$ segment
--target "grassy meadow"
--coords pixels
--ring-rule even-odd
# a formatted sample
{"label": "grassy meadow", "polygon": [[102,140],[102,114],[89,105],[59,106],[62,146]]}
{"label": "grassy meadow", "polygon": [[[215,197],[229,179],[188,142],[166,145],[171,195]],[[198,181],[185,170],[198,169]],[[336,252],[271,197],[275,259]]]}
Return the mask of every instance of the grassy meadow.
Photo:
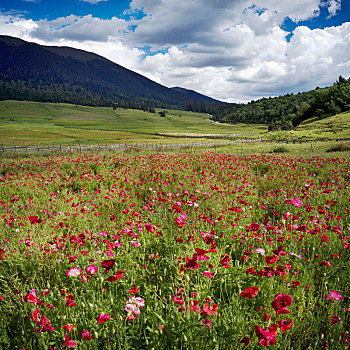
{"label": "grassy meadow", "polygon": [[[284,142],[273,142],[279,133],[266,133],[266,125],[219,125],[208,121],[208,115],[168,110],[167,117],[140,111],[28,102],[2,101],[0,105],[0,133],[3,144],[31,145],[42,144],[151,142],[164,143],[214,141],[204,138],[209,134],[247,133],[251,136],[271,137],[271,142],[233,143],[221,147],[173,150],[165,152],[137,149],[125,153],[121,151],[79,152],[56,154],[17,153],[0,158],[0,350],[67,349],[211,349],[260,349],[266,347],[283,350],[348,349],[350,317],[350,221],[349,209],[350,143],[333,141],[293,144],[286,135]],[[301,125],[294,133],[300,133],[300,138],[323,134],[327,120],[319,120]],[[338,116],[345,138],[349,114]],[[179,136],[186,134],[203,138],[169,138],[169,134]]]}
{"label": "grassy meadow", "polygon": [[336,150],[340,143],[329,142],[310,144],[234,144],[214,150],[199,149],[192,151],[158,153],[147,151],[125,154],[102,152],[38,157],[33,155],[0,160],[1,203],[0,212],[0,348],[5,350],[78,348],[83,349],[253,349],[268,347],[274,349],[347,349],[350,318],[350,279],[349,152]]}
{"label": "grassy meadow", "polygon": [[305,121],[294,130],[269,132],[266,125],[254,124],[222,124],[210,122],[208,114],[172,110],[168,110],[165,117],[160,117],[159,113],[152,113],[135,110],[80,106],[68,104],[48,103],[21,101],[0,101],[0,136],[1,144],[5,146],[66,145],[108,143],[112,144],[135,143],[148,143],[169,144],[199,142],[205,142],[213,137],[222,138],[228,137],[245,138],[262,138],[266,140],[297,140],[329,138],[333,139],[350,138],[350,111],[319,120],[316,118]]}
{"label": "grassy meadow", "polygon": [[[246,134],[248,136],[254,137],[267,130],[266,126],[258,125],[251,126],[247,125],[222,125],[209,121],[209,116],[205,114],[182,111],[168,110],[165,117],[160,117],[159,113],[152,113],[136,110],[118,109],[113,112],[113,108],[77,106],[68,104],[46,103],[19,101],[0,101],[0,138],[2,144],[10,146],[14,144],[23,146],[30,145],[61,145],[81,143],[85,144],[102,142],[115,143],[133,142],[146,143],[182,143],[195,142],[191,139],[186,139],[186,135],[206,136],[211,134],[218,135]],[[174,135],[181,134],[181,138],[167,137],[167,134]]]}

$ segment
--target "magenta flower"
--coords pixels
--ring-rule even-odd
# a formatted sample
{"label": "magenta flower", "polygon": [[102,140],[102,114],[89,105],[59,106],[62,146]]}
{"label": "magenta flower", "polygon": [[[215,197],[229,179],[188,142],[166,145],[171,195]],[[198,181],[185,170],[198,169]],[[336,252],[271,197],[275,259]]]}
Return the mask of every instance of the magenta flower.
{"label": "magenta flower", "polygon": [[69,336],[65,334],[64,337],[65,335],[65,340],[66,340],[63,345],[64,346],[66,346],[70,348],[73,348],[78,344],[72,340]]}
{"label": "magenta flower", "polygon": [[111,316],[107,314],[103,313],[102,313],[95,319],[99,322],[97,323],[103,323],[111,319]]}
{"label": "magenta flower", "polygon": [[80,268],[76,267],[72,267],[67,271],[66,275],[72,277],[76,277],[80,276],[83,272]]}
{"label": "magenta flower", "polygon": [[95,265],[89,265],[89,266],[85,268],[85,271],[90,274],[96,274],[98,270],[98,267]]}
{"label": "magenta flower", "polygon": [[87,341],[93,339],[93,337],[89,331],[85,329],[84,329],[78,334],[85,340],[83,341]]}
{"label": "magenta flower", "polygon": [[343,296],[339,293],[335,291],[332,291],[331,289],[330,294],[326,294],[325,296],[325,300],[336,300],[336,301],[344,299],[343,298]]}
{"label": "magenta flower", "polygon": [[302,204],[301,200],[297,198],[294,198],[290,200],[290,203],[294,205],[294,206],[298,208],[302,206]]}
{"label": "magenta flower", "polygon": [[256,325],[255,327],[255,331],[256,335],[259,339],[259,345],[266,346],[268,346],[272,344],[276,344],[277,343],[276,339],[277,333],[273,327],[271,326],[267,329],[263,329],[259,326]]}

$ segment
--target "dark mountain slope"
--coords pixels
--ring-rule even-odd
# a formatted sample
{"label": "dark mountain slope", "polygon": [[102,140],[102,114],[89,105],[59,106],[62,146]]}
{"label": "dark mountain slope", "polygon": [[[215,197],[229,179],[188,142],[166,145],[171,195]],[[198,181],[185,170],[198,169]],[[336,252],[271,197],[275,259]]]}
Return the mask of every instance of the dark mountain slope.
{"label": "dark mountain slope", "polygon": [[212,98],[201,94],[193,90],[191,90],[179,87],[172,87],[171,89],[180,93],[184,95],[189,99],[194,100],[209,102],[221,102]]}
{"label": "dark mountain slope", "polygon": [[93,105],[111,105],[116,104],[128,107],[140,108],[144,106],[153,107],[169,107],[186,108],[191,98],[201,101],[208,101],[207,97],[199,94],[190,98],[185,94],[158,84],[147,78],[93,53],[67,47],[50,47],[24,41],[20,39],[7,36],[0,36],[0,99],[11,99],[62,102]]}

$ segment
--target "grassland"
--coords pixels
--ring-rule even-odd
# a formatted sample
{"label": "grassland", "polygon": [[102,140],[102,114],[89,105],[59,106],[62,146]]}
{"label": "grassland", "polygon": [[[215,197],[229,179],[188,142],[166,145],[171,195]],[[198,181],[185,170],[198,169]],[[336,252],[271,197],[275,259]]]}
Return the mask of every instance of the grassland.
{"label": "grassland", "polygon": [[0,134],[1,142],[5,145],[37,145],[50,145],[80,143],[87,144],[91,143],[104,142],[122,143],[127,142],[157,142],[162,143],[189,142],[189,140],[178,140],[165,136],[160,136],[156,134],[176,133],[196,135],[216,134],[225,136],[240,133],[255,135],[260,134],[257,126],[238,125],[233,127],[210,122],[207,114],[168,110],[165,117],[160,117],[159,113],[151,113],[135,110],[118,109],[113,112],[113,108],[78,106],[68,104],[46,103],[19,101],[0,101]]}
{"label": "grassland", "polygon": [[39,145],[43,146],[108,143],[120,144],[127,143],[150,143],[165,144],[203,142],[213,138],[238,137],[262,138],[266,140],[295,140],[328,138],[337,139],[350,138],[350,112],[343,113],[320,120],[316,118],[305,121],[294,130],[286,131],[267,132],[267,125],[249,124],[221,124],[210,122],[208,114],[173,110],[167,110],[165,118],[156,113],[151,113],[138,110],[116,109],[101,107],[78,106],[69,104],[47,103],[20,101],[0,101],[0,143],[5,146],[20,146]]}

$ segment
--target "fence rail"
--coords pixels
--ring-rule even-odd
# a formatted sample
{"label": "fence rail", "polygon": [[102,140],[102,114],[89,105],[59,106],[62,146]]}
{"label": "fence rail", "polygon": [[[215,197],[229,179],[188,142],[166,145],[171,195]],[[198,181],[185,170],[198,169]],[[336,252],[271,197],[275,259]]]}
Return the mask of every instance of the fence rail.
{"label": "fence rail", "polygon": [[[212,142],[210,143],[200,142],[181,144],[144,144],[140,143],[122,144],[108,144],[86,145],[67,145],[45,146],[39,146],[41,145],[33,146],[3,146],[0,148],[0,152],[4,153],[43,152],[82,152],[97,151],[110,150],[117,151],[148,150],[158,150],[181,149],[189,149],[201,147],[221,147],[230,144],[239,142],[237,141],[227,141],[225,142]],[[260,141],[260,139],[256,139],[255,141]],[[243,141],[246,142],[254,142],[252,141]]]}
{"label": "fence rail", "polygon": [[329,141],[350,141],[350,138],[345,138],[339,139],[337,138],[308,139],[303,140],[299,139],[291,140],[273,140],[258,138],[241,138],[236,140],[217,142],[212,142],[208,143],[204,142],[200,142],[181,144],[182,143],[172,144],[152,144],[148,143],[144,144],[140,143],[122,144],[107,144],[84,145],[80,144],[76,145],[66,145],[44,146],[37,145],[35,146],[6,146],[2,145],[0,149],[0,153],[46,152],[78,152],[95,151],[110,150],[117,151],[148,150],[155,150],[184,149],[190,149],[202,147],[222,147],[231,144],[256,142],[293,144],[300,143],[320,142]]}

